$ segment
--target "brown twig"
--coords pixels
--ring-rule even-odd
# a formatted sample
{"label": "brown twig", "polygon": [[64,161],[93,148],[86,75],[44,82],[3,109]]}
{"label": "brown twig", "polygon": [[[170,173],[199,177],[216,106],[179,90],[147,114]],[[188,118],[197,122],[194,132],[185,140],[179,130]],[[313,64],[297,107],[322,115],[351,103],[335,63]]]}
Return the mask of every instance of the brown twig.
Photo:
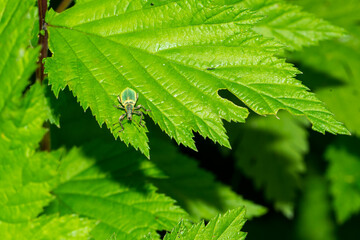
{"label": "brown twig", "polygon": [[37,81],[43,82],[45,76],[44,72],[44,68],[43,59],[47,57],[48,47],[48,33],[46,27],[45,19],[45,15],[47,10],[47,0],[38,0],[39,20],[39,29],[40,33],[38,42],[41,47],[40,56],[38,62],[38,68],[36,72],[36,75]]}
{"label": "brown twig", "polygon": [[[43,59],[47,57],[48,49],[48,33],[46,27],[45,16],[47,9],[47,0],[38,0],[39,22],[39,31],[40,31],[38,44],[41,46],[41,49],[39,58],[38,63],[38,67],[36,71],[36,80],[42,83],[45,77],[44,70],[44,66]],[[48,129],[47,133],[44,136],[41,142],[40,143],[40,149],[44,151],[50,151],[51,149],[50,133],[49,129],[50,127],[48,122],[44,122],[44,127]]]}
{"label": "brown twig", "polygon": [[58,13],[63,11],[69,7],[69,6],[72,2],[72,0],[63,0],[59,5],[56,10],[57,13],[58,11]]}

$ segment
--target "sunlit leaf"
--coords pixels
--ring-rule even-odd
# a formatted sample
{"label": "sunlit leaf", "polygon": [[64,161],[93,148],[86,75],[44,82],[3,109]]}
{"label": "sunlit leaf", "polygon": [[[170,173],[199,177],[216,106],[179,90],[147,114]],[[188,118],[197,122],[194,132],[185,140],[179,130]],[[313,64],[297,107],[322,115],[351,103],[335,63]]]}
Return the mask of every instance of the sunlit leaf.
{"label": "sunlit leaf", "polygon": [[53,57],[46,60],[46,68],[53,91],[56,95],[67,86],[77,98],[84,109],[90,108],[100,125],[105,123],[115,137],[119,136],[127,145],[129,143],[149,157],[148,140],[145,128],[138,125],[136,116],[133,122],[124,122],[125,130],[119,134],[119,126],[113,126],[123,112],[113,107],[116,102],[116,97],[125,87],[130,87],[139,93],[139,103],[151,110],[148,114],[160,128],[179,143],[196,150],[193,138],[193,130],[225,146],[230,147],[221,119],[243,123],[248,114],[248,110],[220,97],[217,93],[219,89],[227,89],[234,94],[250,108],[260,115],[277,114],[279,109],[285,109],[296,115],[304,115],[311,121],[315,131],[347,134],[348,132],[307,88],[293,78],[299,71],[283,60],[273,56],[282,49],[279,44],[266,39],[255,33],[251,29],[260,17],[236,3],[225,4],[215,1],[205,0],[157,1],[152,5],[144,1],[119,1],[105,0],[80,2],[70,9],[60,14],[50,12],[47,20],[49,24],[50,47]]}

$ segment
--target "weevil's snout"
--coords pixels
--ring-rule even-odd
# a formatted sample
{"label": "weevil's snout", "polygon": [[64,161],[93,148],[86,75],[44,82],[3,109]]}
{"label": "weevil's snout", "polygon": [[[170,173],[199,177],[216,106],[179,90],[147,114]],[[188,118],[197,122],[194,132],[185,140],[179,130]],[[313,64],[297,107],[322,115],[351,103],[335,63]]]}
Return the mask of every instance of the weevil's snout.
{"label": "weevil's snout", "polygon": [[131,120],[130,121],[132,120],[132,116],[131,115],[127,115],[127,120]]}

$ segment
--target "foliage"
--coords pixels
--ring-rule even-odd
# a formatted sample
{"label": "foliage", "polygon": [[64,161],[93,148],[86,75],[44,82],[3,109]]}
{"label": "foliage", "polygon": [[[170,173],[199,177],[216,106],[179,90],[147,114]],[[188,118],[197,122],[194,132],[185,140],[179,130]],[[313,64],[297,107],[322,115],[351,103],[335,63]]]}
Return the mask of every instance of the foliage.
{"label": "foliage", "polygon": [[360,211],[360,161],[359,140],[350,140],[346,139],[328,147],[325,157],[330,163],[327,175],[331,182],[331,193],[334,199],[334,207],[337,219],[341,223],[349,219],[353,215]]}
{"label": "foliage", "polygon": [[331,207],[330,200],[328,196],[328,187],[325,178],[315,173],[310,173],[305,180],[304,189],[305,191],[303,196],[300,201],[298,223],[297,227],[298,239],[319,240],[327,239],[332,240],[336,239],[334,229],[335,229],[333,221],[331,217]]}
{"label": "foliage", "polygon": [[[45,27],[39,32],[38,6],[31,0],[0,0],[0,239],[233,239],[256,239],[259,233],[270,239],[273,232],[286,238],[285,232],[294,228],[298,239],[345,239],[346,234],[341,234],[339,224],[355,224],[360,209],[359,140],[355,137],[323,136],[307,130],[308,126],[321,133],[350,134],[341,121],[357,136],[360,131],[358,104],[360,39],[358,5],[355,0],[343,3],[339,0],[320,1],[246,0],[77,0],[72,7],[58,14],[51,9],[47,10]],[[132,121],[124,121],[125,132],[119,133],[118,118],[124,112],[115,108],[116,96],[128,86],[140,93],[138,103],[152,110],[146,116],[146,128],[138,125],[138,116]],[[39,79],[39,52],[45,45],[37,46],[38,35],[48,31],[51,56],[44,59],[48,79]],[[294,219],[290,228],[277,223],[273,208]],[[301,77],[305,85],[295,78],[300,71],[285,60],[284,55],[305,73]],[[246,219],[250,219],[245,227],[250,236],[241,231]],[[53,1],[39,1],[40,5],[49,2],[53,8]],[[331,217],[334,210],[337,223]],[[317,95],[304,86],[309,86]],[[268,219],[272,224],[263,224]]]}
{"label": "foliage", "polygon": [[[121,239],[137,239],[150,233],[156,236],[156,230],[170,230],[181,218],[186,219],[186,213],[178,207],[173,205],[174,201],[168,197],[155,193],[156,188],[145,182],[145,175],[157,177],[158,172],[151,162],[144,159],[135,152],[130,152],[126,149],[120,147],[115,143],[102,144],[98,141],[90,143],[80,149],[74,148],[63,158],[59,167],[60,177],[60,184],[53,190],[56,200],[49,208],[49,212],[57,211],[61,213],[72,212],[100,221],[91,233],[97,239],[104,239],[113,232]],[[126,156],[129,161],[121,161],[121,156]]]}
{"label": "foliage", "polygon": [[292,5],[281,0],[247,0],[239,2],[245,7],[255,11],[265,17],[260,21],[259,21],[253,29],[264,36],[272,38],[281,43],[285,46],[287,50],[301,50],[302,47],[307,46],[316,45],[319,41],[337,37],[343,36],[344,30],[329,23],[307,12],[302,11],[300,7],[295,5]]}
{"label": "foliage", "polygon": [[[300,184],[300,174],[305,173],[305,165],[303,161],[303,155],[308,152],[307,133],[304,127],[307,123],[302,120],[296,119],[286,114],[279,114],[280,119],[272,118],[264,118],[256,117],[249,120],[246,127],[231,132],[231,141],[236,144],[231,152],[237,160],[237,166],[244,175],[253,179],[254,183],[257,188],[263,189],[266,198],[274,202],[276,209],[281,210],[287,217],[292,217],[293,213],[294,202],[296,195],[296,191]],[[259,151],[260,147],[263,150]]]}
{"label": "foliage", "polygon": [[353,133],[359,136],[360,132],[360,117],[359,113],[360,105],[359,97],[360,81],[360,71],[359,67],[360,61],[360,28],[358,24],[360,20],[359,14],[352,14],[359,11],[359,6],[358,1],[333,1],[323,1],[318,1],[318,4],[314,4],[313,1],[299,1],[309,10],[343,27],[348,31],[348,35],[338,39],[327,41],[316,47],[309,48],[304,51],[293,54],[290,57],[301,63],[301,67],[307,70],[302,79],[311,85],[321,100],[325,101],[330,110],[335,114],[336,118],[344,122],[349,130]]}
{"label": "foliage", "polygon": [[43,209],[52,199],[50,192],[53,185],[56,180],[56,171],[58,164],[58,152],[47,153],[34,151],[46,130],[42,128],[44,121],[52,116],[44,94],[44,88],[38,84],[34,84],[22,97],[23,92],[28,83],[27,79],[35,69],[35,64],[39,48],[28,48],[28,42],[31,37],[30,32],[36,18],[36,10],[30,1],[23,3],[18,1],[8,4],[5,10],[1,4],[1,22],[0,27],[1,33],[0,38],[4,47],[3,57],[0,66],[2,71],[0,103],[0,130],[1,134],[0,143],[0,188],[1,192],[0,203],[1,214],[0,227],[0,238],[8,239],[86,239],[93,223],[89,220],[70,215],[61,217],[57,215],[39,216]]}
{"label": "foliage", "polygon": [[[92,1],[80,2],[70,9],[60,14],[51,13],[48,17],[50,40],[50,49],[55,56],[47,60],[46,65],[50,83],[56,95],[67,85],[77,98],[84,109],[90,108],[100,125],[105,123],[117,139],[118,135],[127,144],[131,144],[149,157],[146,129],[134,124],[126,124],[123,132],[119,134],[117,126],[112,125],[118,121],[119,111],[112,106],[116,103],[116,96],[125,88],[130,86],[140,93],[139,102],[152,111],[148,114],[169,136],[185,146],[195,149],[192,131],[199,132],[201,135],[230,148],[226,133],[221,120],[244,122],[248,112],[246,108],[239,107],[216,94],[219,89],[227,89],[234,94],[251,109],[261,115],[277,114],[280,109],[285,109],[295,115],[304,115],[312,122],[314,131],[348,134],[348,132],[307,88],[293,78],[299,72],[283,60],[273,56],[280,51],[281,46],[254,33],[251,29],[260,18],[234,1],[228,3],[206,0],[165,1],[159,5],[155,2],[152,7],[147,1]],[[93,8],[99,9],[94,13]]]}
{"label": "foliage", "polygon": [[186,240],[205,239],[220,239],[218,240],[227,239],[241,240],[245,239],[246,234],[244,232],[240,232],[241,227],[244,225],[245,221],[244,219],[245,213],[243,208],[239,208],[228,212],[222,216],[220,215],[213,219],[205,226],[203,222],[194,225],[188,229],[184,226],[182,222],[170,233],[165,236],[164,240],[169,240],[182,239]]}
{"label": "foliage", "polygon": [[[151,148],[154,152],[153,160],[161,170],[167,177],[158,179],[153,179],[152,182],[158,187],[161,192],[165,193],[178,201],[181,206],[196,218],[202,218],[209,219],[215,216],[220,212],[224,212],[228,209],[233,209],[242,206],[246,207],[246,218],[258,217],[266,213],[265,208],[245,199],[232,191],[231,188],[214,180],[214,176],[210,173],[203,170],[197,166],[198,164],[192,159],[179,153],[173,146],[162,139],[158,137],[154,137],[155,143]],[[186,172],[182,171],[186,168]],[[180,169],[178,166],[182,166]],[[165,151],[161,149],[166,149]]]}

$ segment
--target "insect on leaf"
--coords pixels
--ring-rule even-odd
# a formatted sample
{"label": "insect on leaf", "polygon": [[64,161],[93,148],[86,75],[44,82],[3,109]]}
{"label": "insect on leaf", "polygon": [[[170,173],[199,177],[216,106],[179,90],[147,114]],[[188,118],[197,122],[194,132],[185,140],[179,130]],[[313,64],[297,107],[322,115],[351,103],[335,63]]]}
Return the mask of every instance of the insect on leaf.
{"label": "insect on leaf", "polygon": [[227,89],[259,115],[276,114],[281,109],[285,109],[293,114],[306,116],[313,123],[313,129],[323,133],[327,132],[347,134],[348,132],[307,88],[293,78],[299,72],[293,66],[274,56],[282,47],[278,44],[266,39],[250,30],[258,20],[258,16],[235,3],[223,4],[216,1],[205,0],[155,1],[152,7],[148,1],[117,1],[109,0],[99,1],[90,0],[80,2],[70,9],[60,14],[50,12],[47,19],[50,38],[50,49],[53,53],[53,57],[46,60],[46,70],[55,95],[68,86],[85,110],[89,107],[101,126],[104,122],[114,135],[149,156],[148,140],[145,128],[136,124],[138,115],[132,122],[124,122],[125,130],[120,133],[118,127],[113,125],[123,113],[113,107],[117,96],[123,89],[130,87],[140,94],[138,103],[151,110],[148,114],[156,124],[172,138],[185,146],[196,149],[193,137],[194,131],[226,147],[230,146],[222,120],[240,122],[244,122],[248,114],[248,110],[220,97],[217,92],[221,89]]}

